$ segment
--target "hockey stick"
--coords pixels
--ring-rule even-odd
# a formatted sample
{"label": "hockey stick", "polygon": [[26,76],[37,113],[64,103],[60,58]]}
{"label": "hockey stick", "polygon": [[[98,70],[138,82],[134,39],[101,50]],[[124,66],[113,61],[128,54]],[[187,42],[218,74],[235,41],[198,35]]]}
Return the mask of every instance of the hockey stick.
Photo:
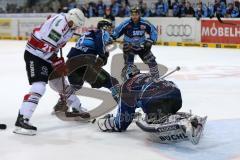
{"label": "hockey stick", "polygon": [[73,33],[73,35],[81,37],[82,35],[77,33]]}
{"label": "hockey stick", "polygon": [[164,75],[161,77],[159,78],[163,79],[167,77],[175,72],[180,70],[181,69],[178,65],[174,70],[170,72],[165,75]]}
{"label": "hockey stick", "polygon": [[[67,106],[66,103],[67,105],[66,98],[66,92],[65,79],[63,74],[61,77],[62,83],[62,88],[63,86],[62,91],[62,93],[61,98],[64,105],[62,109],[63,111],[67,110]],[[63,58],[62,48],[60,48],[60,57]]]}
{"label": "hockey stick", "polygon": [[233,23],[229,22],[226,22],[221,19],[220,14],[216,14],[216,17],[218,21],[222,24],[225,24],[239,27],[240,25],[238,24]]}

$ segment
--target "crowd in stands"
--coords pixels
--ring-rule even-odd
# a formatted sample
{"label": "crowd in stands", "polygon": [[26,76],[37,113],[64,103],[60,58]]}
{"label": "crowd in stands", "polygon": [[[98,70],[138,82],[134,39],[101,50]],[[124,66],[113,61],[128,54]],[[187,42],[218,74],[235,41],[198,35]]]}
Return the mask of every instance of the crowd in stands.
{"label": "crowd in stands", "polygon": [[[194,4],[186,0],[159,0],[149,6],[142,0],[138,0],[138,5],[141,11],[143,17],[166,17],[170,16],[177,17],[196,17],[198,20],[202,17],[208,17],[212,18],[217,14],[221,15],[221,17],[229,17],[233,18],[240,17],[239,8],[240,10],[240,4],[239,0],[225,1],[227,0],[215,0],[215,2],[207,4],[197,0]],[[0,13],[34,13],[65,12],[69,9],[77,7],[81,9],[84,13],[86,17],[103,17],[104,15],[116,17],[130,17],[130,9],[132,5],[130,0],[111,0],[111,4],[104,4],[102,0],[95,2],[90,2],[83,4],[80,3],[75,0],[50,0],[45,3],[41,3],[41,1],[30,1],[24,6],[18,6],[15,4],[7,4],[5,9],[0,7]]]}

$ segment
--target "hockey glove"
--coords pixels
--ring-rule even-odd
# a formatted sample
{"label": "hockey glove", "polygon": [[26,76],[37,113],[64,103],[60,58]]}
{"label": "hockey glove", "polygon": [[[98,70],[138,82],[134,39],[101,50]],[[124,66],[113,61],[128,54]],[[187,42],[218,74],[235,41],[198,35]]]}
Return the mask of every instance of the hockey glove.
{"label": "hockey glove", "polygon": [[54,70],[55,70],[57,74],[61,75],[66,76],[68,71],[67,68],[67,66],[66,65],[63,57],[59,58],[60,57],[55,57],[52,61],[52,65]]}
{"label": "hockey glove", "polygon": [[[105,54],[103,55],[99,55],[98,58],[97,62],[100,62],[101,64],[101,66],[103,66],[107,64],[107,61],[109,56],[109,52],[105,52]],[[97,65],[99,65],[98,63]]]}
{"label": "hockey glove", "polygon": [[150,51],[152,46],[154,42],[150,39],[146,39],[146,41],[144,43],[144,47],[145,51]]}

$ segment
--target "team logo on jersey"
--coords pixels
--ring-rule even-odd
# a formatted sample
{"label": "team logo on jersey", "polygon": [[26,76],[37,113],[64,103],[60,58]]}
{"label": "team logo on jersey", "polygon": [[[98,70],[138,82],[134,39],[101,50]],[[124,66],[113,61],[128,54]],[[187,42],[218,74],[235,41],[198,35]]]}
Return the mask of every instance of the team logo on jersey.
{"label": "team logo on jersey", "polygon": [[41,71],[41,75],[48,76],[48,68],[46,66],[42,66]]}
{"label": "team logo on jersey", "polygon": [[142,30],[145,30],[146,28],[146,26],[144,25],[140,25],[140,29]]}

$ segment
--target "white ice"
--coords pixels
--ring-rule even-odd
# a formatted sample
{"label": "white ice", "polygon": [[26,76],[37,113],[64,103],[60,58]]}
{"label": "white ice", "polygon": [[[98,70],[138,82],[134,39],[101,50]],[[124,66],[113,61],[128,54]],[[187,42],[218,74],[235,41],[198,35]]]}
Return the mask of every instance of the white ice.
{"label": "white ice", "polygon": [[[23,56],[26,41],[0,41],[0,104],[0,123],[6,123],[9,128],[5,131],[0,131],[0,160],[48,160],[52,159],[59,160],[92,160],[96,159],[113,160],[137,159],[142,160],[206,160],[240,160],[240,61],[240,50],[226,49],[194,48],[154,46],[152,50],[157,59],[158,63],[166,65],[170,70],[179,65],[183,69],[168,78],[176,83],[182,91],[183,101],[183,106],[181,111],[187,111],[192,110],[192,112],[202,116],[207,115],[208,119],[203,137],[198,145],[194,146],[190,142],[186,142],[170,145],[159,144],[148,141],[142,131],[132,124],[126,133],[103,133],[99,131],[96,125],[89,123],[85,124],[73,122],[64,122],[51,115],[52,108],[58,98],[58,94],[48,88],[32,118],[31,122],[38,127],[38,134],[32,137],[13,134],[14,125],[23,96],[29,89]],[[84,106],[91,107],[100,103],[99,100],[92,99],[85,97],[80,97]],[[110,64],[112,55],[122,52],[118,49],[111,53],[109,63],[105,68],[110,71]],[[70,43],[63,50],[66,55],[73,43]],[[140,62],[139,58],[135,59]]]}

